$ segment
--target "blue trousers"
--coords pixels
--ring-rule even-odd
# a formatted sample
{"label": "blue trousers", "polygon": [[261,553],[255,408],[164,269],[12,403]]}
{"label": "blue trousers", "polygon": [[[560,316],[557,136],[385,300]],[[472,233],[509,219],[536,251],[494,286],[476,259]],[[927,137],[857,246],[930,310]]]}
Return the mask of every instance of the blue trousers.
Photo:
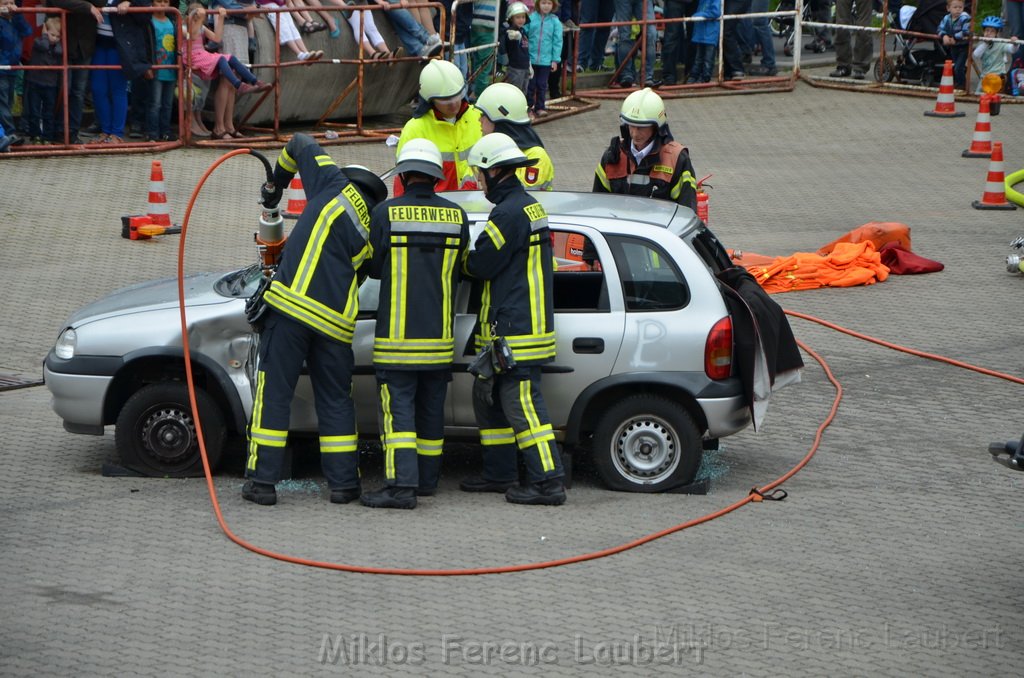
{"label": "blue trousers", "polygon": [[435,490],[439,481],[444,430],[444,407],[448,384],[451,379],[451,369],[431,370],[398,370],[378,369],[376,374],[380,398],[380,423],[381,439],[385,454],[385,478],[388,485],[400,487],[416,487]]}
{"label": "blue trousers", "polygon": [[117,69],[93,70],[91,76],[93,100],[97,120],[103,133],[123,138],[128,108],[128,92],[127,81],[120,67],[120,59],[116,47],[105,47],[97,46],[92,61],[93,65],[117,65]]}

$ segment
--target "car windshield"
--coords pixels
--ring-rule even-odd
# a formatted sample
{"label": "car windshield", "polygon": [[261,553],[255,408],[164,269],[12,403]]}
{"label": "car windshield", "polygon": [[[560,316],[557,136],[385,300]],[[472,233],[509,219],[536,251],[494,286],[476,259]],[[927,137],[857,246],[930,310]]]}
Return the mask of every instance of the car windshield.
{"label": "car windshield", "polygon": [[261,275],[261,266],[257,263],[245,268],[228,273],[216,282],[214,289],[220,295],[232,298],[247,298],[255,292]]}

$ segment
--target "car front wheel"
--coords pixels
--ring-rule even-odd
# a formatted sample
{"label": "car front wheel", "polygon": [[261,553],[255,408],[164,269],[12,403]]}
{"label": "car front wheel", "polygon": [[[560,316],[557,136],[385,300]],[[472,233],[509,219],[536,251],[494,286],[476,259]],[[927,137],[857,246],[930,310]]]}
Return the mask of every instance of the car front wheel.
{"label": "car front wheel", "polygon": [[701,437],[692,416],[677,404],[663,397],[640,395],[624,399],[604,412],[594,433],[593,458],[596,469],[607,486],[612,490],[638,492],[658,492],[691,483],[697,473],[702,455]]}
{"label": "car front wheel", "polygon": [[[122,409],[116,421],[115,443],[122,462],[125,466],[148,475],[186,477],[204,475],[195,423],[190,404],[187,386],[179,381],[146,385],[131,396]],[[224,418],[211,396],[201,389],[196,389],[196,397],[210,467],[215,469],[220,460],[225,438]]]}

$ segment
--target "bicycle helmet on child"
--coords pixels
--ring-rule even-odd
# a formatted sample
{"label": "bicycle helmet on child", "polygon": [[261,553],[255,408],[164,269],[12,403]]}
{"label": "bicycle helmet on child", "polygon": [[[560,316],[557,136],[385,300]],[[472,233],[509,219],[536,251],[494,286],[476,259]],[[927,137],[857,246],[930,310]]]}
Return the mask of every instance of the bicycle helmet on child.
{"label": "bicycle helmet on child", "polygon": [[1004,26],[1003,20],[999,16],[991,15],[984,18],[981,24],[982,28],[993,28],[1000,31]]}

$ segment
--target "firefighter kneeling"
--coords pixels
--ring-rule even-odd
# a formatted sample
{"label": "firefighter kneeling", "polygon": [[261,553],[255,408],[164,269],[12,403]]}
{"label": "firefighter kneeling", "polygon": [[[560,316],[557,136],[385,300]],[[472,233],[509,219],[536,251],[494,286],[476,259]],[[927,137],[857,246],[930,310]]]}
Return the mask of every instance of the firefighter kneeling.
{"label": "firefighter kneeling", "polygon": [[[461,490],[472,492],[503,492],[511,503],[559,505],[566,501],[560,456],[540,389],[541,365],[555,359],[555,343],[552,296],[553,260],[547,216],[542,206],[525,189],[515,173],[518,168],[534,164],[506,134],[494,133],[485,136],[470,149],[469,163],[477,172],[488,200],[496,205],[466,259],[465,272],[484,281],[476,348],[494,352],[500,372],[488,379],[477,376],[473,392],[474,411],[480,431],[483,459],[483,475],[461,481]],[[518,485],[517,449],[523,454],[527,475],[525,483]]]}

